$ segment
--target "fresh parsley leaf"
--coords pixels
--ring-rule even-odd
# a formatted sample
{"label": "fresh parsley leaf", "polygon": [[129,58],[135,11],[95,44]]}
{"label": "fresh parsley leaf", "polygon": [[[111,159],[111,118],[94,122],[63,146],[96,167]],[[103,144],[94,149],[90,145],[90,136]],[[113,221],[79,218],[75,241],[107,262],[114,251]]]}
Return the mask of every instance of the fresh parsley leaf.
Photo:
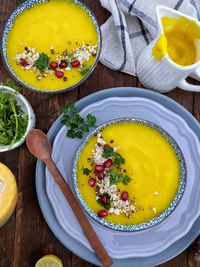
{"label": "fresh parsley leaf", "polygon": [[71,103],[71,102],[65,105],[65,106],[61,108],[61,111],[64,113],[70,113],[77,114],[78,112],[78,111],[75,105],[73,104],[75,103]]}
{"label": "fresh parsley leaf", "polygon": [[48,68],[50,58],[44,53],[40,53],[38,58],[35,62],[35,64],[34,64],[37,69],[42,73]]}
{"label": "fresh parsley leaf", "polygon": [[91,66],[86,66],[88,65],[83,64],[81,69],[80,72],[82,75],[86,75],[91,68]]}
{"label": "fresh parsley leaf", "polygon": [[[111,207],[111,201],[110,196],[107,192],[106,194],[99,196],[99,199],[98,197],[97,202],[107,210],[109,210]],[[104,196],[108,197],[107,198],[107,203],[106,204],[102,203],[101,198]]]}
{"label": "fresh parsley leaf", "polygon": [[67,54],[67,57],[66,55],[65,59],[67,63],[68,67],[71,67],[71,64],[73,55],[71,54]]}
{"label": "fresh parsley leaf", "polygon": [[114,170],[111,170],[110,173],[110,183],[111,185],[116,184],[121,182],[122,183],[126,185],[131,181],[131,179],[128,175],[124,175],[120,172],[121,173],[115,173]]}
{"label": "fresh parsley leaf", "polygon": [[115,152],[114,157],[114,163],[113,161],[114,166],[119,167],[121,166],[119,165],[125,164],[125,159],[121,156],[122,155],[117,152]]}
{"label": "fresh parsley leaf", "polygon": [[77,138],[81,139],[82,138],[84,133],[89,132],[89,131],[91,127],[95,127],[96,119],[96,117],[90,114],[87,115],[85,119],[80,116],[76,107],[73,103],[70,103],[63,107],[62,110],[64,114],[61,123],[64,125],[68,128],[67,132],[67,136],[71,138]]}
{"label": "fresh parsley leaf", "polygon": [[92,171],[90,169],[86,168],[83,167],[82,170],[84,175],[89,176]]}
{"label": "fresh parsley leaf", "polygon": [[114,157],[115,153],[113,147],[109,146],[105,146],[103,153],[103,157],[107,159],[107,158]]}

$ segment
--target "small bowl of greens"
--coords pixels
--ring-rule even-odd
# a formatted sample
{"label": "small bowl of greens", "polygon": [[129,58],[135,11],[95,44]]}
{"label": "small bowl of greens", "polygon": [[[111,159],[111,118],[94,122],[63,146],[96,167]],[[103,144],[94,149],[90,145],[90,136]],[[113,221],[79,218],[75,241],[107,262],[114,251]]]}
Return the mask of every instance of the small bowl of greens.
{"label": "small bowl of greens", "polygon": [[2,85],[0,88],[0,152],[8,151],[18,147],[24,142],[26,137],[28,133],[35,125],[35,115],[33,110],[31,106],[25,97],[21,94],[15,90],[9,87]]}

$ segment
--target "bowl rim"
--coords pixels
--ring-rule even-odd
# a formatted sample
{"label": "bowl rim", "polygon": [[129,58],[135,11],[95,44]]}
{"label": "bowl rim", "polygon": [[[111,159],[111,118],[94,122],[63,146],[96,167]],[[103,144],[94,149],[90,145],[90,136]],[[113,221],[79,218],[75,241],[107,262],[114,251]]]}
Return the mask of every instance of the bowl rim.
{"label": "bowl rim", "polygon": [[[66,88],[55,90],[48,90],[40,89],[30,85],[25,82],[20,78],[18,76],[12,68],[8,62],[8,59],[6,55],[7,47],[7,42],[8,34],[11,29],[13,25],[13,23],[17,16],[25,11],[28,4],[32,2],[33,3],[31,7],[27,9],[29,9],[36,5],[42,3],[50,1],[48,0],[26,0],[26,1],[17,6],[14,10],[10,15],[3,29],[3,31],[1,41],[1,51],[0,51],[2,58],[3,63],[7,70],[9,72],[13,79],[26,88],[36,92],[53,94],[58,93],[67,92],[65,91],[70,91],[76,88],[86,81],[95,69],[99,61],[100,56],[102,48],[102,34],[101,30],[100,25],[95,15],[91,9],[85,4],[82,2],[78,0],[71,0],[75,3],[80,6],[88,13],[92,20],[98,36],[98,50],[95,61],[94,62],[92,66],[86,75],[80,81],[73,85]],[[8,31],[9,25],[10,24],[12,25],[10,29]],[[25,9],[20,12],[21,11],[19,10],[23,8]]]}
{"label": "bowl rim", "polygon": [[26,131],[23,137],[12,145],[0,146],[0,153],[12,150],[18,147],[22,144],[23,144],[27,135],[32,128],[34,128],[36,120],[35,114],[28,100],[20,93],[14,89],[10,87],[2,85],[0,85],[0,91],[7,91],[15,93],[14,95],[16,99],[17,100],[23,104],[26,110],[26,114],[28,115],[28,123]]}
{"label": "bowl rim", "polygon": [[[86,139],[82,142],[77,151],[74,159],[72,175],[73,188],[75,192],[77,198],[82,207],[90,217],[100,224],[104,226],[113,230],[128,232],[136,232],[149,229],[161,223],[173,212],[180,202],[184,194],[185,189],[187,180],[187,170],[184,156],[179,146],[174,138],[163,128],[155,123],[151,122],[151,121],[139,118],[127,117],[122,117],[124,118],[119,118],[108,121],[102,124],[95,129],[87,135]],[[83,198],[79,190],[77,180],[77,168],[80,155],[85,146],[90,140],[91,138],[102,130],[110,125],[120,123],[127,123],[125,122],[137,123],[142,124],[148,127],[152,128],[161,134],[168,142],[174,150],[176,154],[180,164],[180,179],[179,186],[173,199],[167,208],[160,214],[152,219],[142,223],[129,225],[116,224],[100,218],[97,215],[86,203]]]}

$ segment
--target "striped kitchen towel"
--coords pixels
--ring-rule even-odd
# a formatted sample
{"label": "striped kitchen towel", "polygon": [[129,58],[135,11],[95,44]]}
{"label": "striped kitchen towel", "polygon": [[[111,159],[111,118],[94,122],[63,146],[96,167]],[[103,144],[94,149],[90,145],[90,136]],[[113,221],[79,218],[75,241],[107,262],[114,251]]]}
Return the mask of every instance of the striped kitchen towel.
{"label": "striped kitchen towel", "polygon": [[147,46],[156,35],[157,31],[156,12],[156,5],[164,5],[194,17],[200,20],[200,0],[100,0],[103,7],[110,11],[111,15],[109,19],[101,27],[103,38],[102,52],[101,54],[100,61],[109,68],[127,73],[132,75],[136,75],[136,65],[137,59],[142,50]]}

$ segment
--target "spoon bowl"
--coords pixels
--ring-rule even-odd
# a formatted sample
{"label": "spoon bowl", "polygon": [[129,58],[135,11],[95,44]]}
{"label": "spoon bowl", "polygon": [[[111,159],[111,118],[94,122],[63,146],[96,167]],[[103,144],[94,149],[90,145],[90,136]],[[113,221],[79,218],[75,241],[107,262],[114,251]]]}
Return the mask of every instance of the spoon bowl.
{"label": "spoon bowl", "polygon": [[36,129],[32,129],[29,133],[26,139],[26,143],[29,150],[34,156],[43,161],[48,159],[51,158],[51,144],[46,134],[45,134],[40,130]]}

